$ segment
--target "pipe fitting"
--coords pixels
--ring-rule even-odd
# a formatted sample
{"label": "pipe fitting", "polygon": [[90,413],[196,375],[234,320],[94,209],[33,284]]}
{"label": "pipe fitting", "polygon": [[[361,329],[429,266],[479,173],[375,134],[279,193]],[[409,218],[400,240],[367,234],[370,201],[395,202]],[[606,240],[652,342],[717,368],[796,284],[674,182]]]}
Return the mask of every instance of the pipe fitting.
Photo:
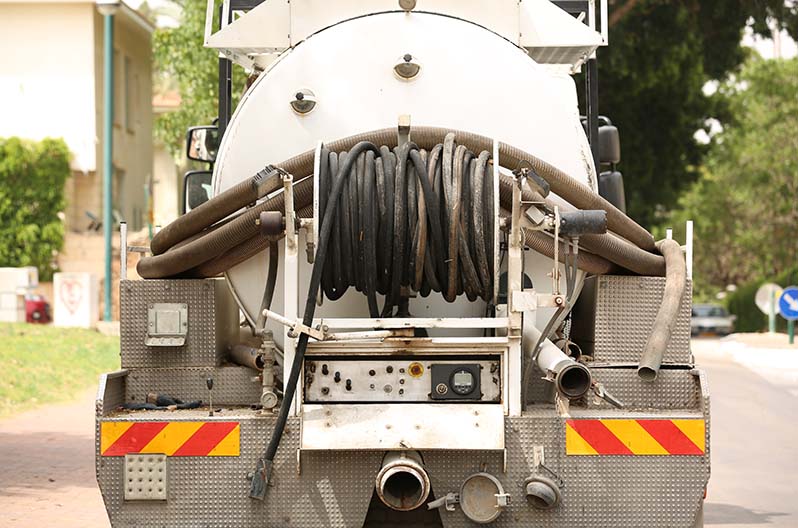
{"label": "pipe fitting", "polygon": [[561,493],[558,485],[552,480],[543,476],[536,475],[528,478],[525,482],[526,497],[531,506],[537,509],[544,510],[554,509],[559,503],[561,498]]}
{"label": "pipe fitting", "polygon": [[430,492],[431,486],[429,477],[423,466],[421,455],[416,451],[403,451],[399,452],[388,452],[384,457],[382,467],[376,477],[375,486],[379,499],[389,507],[397,511],[408,511],[416,509],[426,502]]}

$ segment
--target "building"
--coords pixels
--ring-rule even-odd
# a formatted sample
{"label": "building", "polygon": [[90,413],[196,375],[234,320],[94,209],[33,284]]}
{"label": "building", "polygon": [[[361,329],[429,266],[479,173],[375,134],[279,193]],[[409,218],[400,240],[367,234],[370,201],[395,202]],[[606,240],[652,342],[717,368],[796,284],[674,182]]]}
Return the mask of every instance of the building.
{"label": "building", "polygon": [[[17,136],[34,140],[49,137],[64,137],[73,155],[72,162],[73,176],[67,183],[65,220],[67,232],[84,232],[93,227],[91,217],[102,219],[103,87],[103,19],[92,0],[0,0],[0,118],[0,136]],[[116,221],[126,220],[133,231],[146,227],[149,214],[149,191],[153,182],[152,24],[129,6],[122,4],[115,17],[115,116],[113,136],[113,215]]]}

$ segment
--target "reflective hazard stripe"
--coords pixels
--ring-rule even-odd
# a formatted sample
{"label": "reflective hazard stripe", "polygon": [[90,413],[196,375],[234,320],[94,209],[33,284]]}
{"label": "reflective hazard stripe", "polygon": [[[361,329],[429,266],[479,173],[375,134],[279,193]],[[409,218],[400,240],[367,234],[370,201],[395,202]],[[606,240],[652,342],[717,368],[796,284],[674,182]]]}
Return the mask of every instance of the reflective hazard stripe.
{"label": "reflective hazard stripe", "polygon": [[566,421],[566,455],[703,455],[706,449],[705,442],[705,423],[703,419],[572,419]]}
{"label": "reflective hazard stripe", "polygon": [[159,453],[171,456],[240,456],[240,424],[236,422],[188,422],[184,421],[166,422],[128,422],[102,422],[100,433],[100,449],[102,456],[121,456],[134,453]]}

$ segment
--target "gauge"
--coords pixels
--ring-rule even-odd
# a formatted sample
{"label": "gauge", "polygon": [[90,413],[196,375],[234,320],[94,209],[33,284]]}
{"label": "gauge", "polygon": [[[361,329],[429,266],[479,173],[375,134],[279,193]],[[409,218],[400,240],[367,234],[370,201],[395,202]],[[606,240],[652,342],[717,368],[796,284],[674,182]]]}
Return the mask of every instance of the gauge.
{"label": "gauge", "polygon": [[474,391],[476,384],[474,375],[469,369],[461,368],[454,371],[451,376],[450,385],[451,389],[456,393],[463,396],[470,394]]}
{"label": "gauge", "polygon": [[435,400],[481,400],[480,377],[481,368],[479,364],[436,363],[429,366],[431,382],[430,399]]}

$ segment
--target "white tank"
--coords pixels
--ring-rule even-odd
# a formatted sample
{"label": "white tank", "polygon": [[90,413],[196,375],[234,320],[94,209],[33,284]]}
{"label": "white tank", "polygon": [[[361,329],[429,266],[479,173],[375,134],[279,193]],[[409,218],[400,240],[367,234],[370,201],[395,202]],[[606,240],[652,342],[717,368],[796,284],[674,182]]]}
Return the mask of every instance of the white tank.
{"label": "white tank", "polygon": [[[520,47],[484,27],[465,20],[439,14],[390,12],[349,19],[319,31],[278,57],[244,95],[224,135],[215,167],[214,190],[217,194],[254,175],[267,164],[274,164],[316,147],[319,141],[330,141],[361,132],[395,126],[400,115],[410,115],[414,126],[428,125],[470,131],[514,145],[559,168],[596,191],[596,179],[590,149],[579,119],[575,82],[563,69],[536,64]],[[229,270],[227,276],[246,316],[255,319],[265,285],[268,255],[264,252]],[[470,303],[464,297],[448,305],[438,293],[410,300],[413,316],[483,316],[485,308],[481,301]],[[317,317],[368,317],[366,298],[352,290],[337,302],[326,301],[316,311]],[[525,256],[525,270],[541,293],[550,291],[552,260],[530,251]],[[318,103],[308,115],[296,114],[289,105],[299,90],[312,90]],[[409,82],[395,74],[393,67],[407,53],[422,66],[419,74]],[[307,291],[310,268],[300,248],[300,302]],[[278,286],[271,309],[284,314],[282,288]],[[549,314],[541,309],[539,316],[543,322]]]}

